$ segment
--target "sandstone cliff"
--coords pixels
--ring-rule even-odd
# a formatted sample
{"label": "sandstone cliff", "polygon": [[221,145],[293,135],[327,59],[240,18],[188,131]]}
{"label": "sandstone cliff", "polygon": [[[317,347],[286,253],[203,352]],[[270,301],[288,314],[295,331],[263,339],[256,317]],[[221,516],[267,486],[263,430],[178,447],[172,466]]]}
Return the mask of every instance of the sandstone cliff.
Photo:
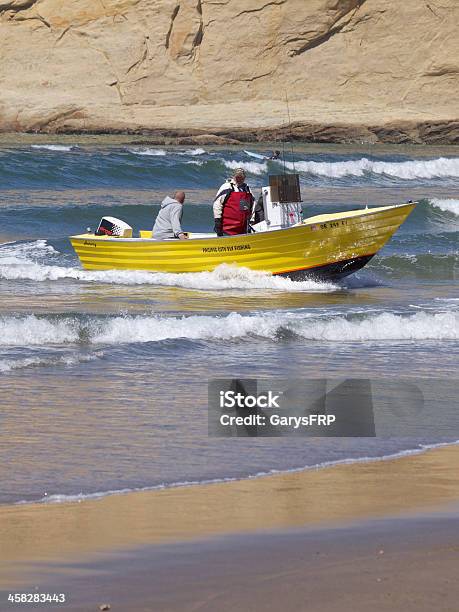
{"label": "sandstone cliff", "polygon": [[288,92],[293,132],[296,137],[317,140],[359,140],[401,142],[459,142],[459,0],[149,0],[0,0],[0,129],[4,131],[118,131],[189,134],[217,134],[248,139],[274,136],[286,121],[285,91]]}

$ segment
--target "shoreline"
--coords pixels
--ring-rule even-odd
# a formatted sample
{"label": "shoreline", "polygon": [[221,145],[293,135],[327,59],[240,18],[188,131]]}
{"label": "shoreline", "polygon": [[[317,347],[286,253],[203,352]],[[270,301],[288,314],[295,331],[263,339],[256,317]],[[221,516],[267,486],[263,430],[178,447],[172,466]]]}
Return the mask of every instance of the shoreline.
{"label": "shoreline", "polygon": [[[133,134],[125,131],[100,133],[85,131],[53,132],[4,132],[0,131],[0,147],[50,146],[55,145],[78,147],[94,147],[98,146],[117,147],[154,147],[170,149],[197,148],[209,147],[209,150],[243,152],[245,148],[255,151],[272,150],[282,146],[282,141],[273,139],[240,141],[220,139],[220,137],[212,138],[205,142],[199,137],[184,140],[179,137],[156,137],[146,134]],[[287,156],[291,155],[292,145],[296,154],[333,154],[360,153],[364,156],[391,154],[401,154],[420,158],[436,156],[459,156],[459,143],[401,143],[353,141],[317,142],[298,139],[284,140]]]}
{"label": "shoreline", "polygon": [[375,456],[368,456],[327,461],[322,463],[306,466],[260,472],[244,476],[228,477],[217,477],[213,479],[177,482],[134,488],[117,489],[84,494],[54,494],[33,500],[21,500],[11,503],[0,503],[0,508],[16,506],[79,503],[90,501],[99,501],[109,497],[134,494],[194,487],[208,486],[256,480],[305,472],[331,469],[340,466],[359,464],[367,464],[384,461],[390,461],[423,454],[430,451],[453,446],[459,446],[459,440],[449,442],[444,442],[422,445],[420,448],[401,450],[389,455]]}
{"label": "shoreline", "polygon": [[0,126],[0,142],[7,136],[16,136],[29,138],[52,137],[80,137],[93,138],[102,137],[135,138],[129,143],[133,145],[146,144],[163,146],[172,145],[193,145],[197,146],[212,145],[220,146],[235,145],[292,142],[299,144],[384,145],[433,146],[459,146],[459,119],[413,120],[404,119],[378,123],[329,122],[293,122],[289,125],[272,125],[253,127],[232,125],[223,127],[212,126],[204,127],[189,127],[185,125],[176,128],[168,125],[161,126],[103,126],[77,127],[61,126],[57,128],[47,127],[19,130],[15,130],[8,126]]}
{"label": "shoreline", "polygon": [[114,495],[95,500],[65,503],[20,504],[0,507],[0,548],[3,552],[1,588],[30,579],[30,568],[45,563],[60,564],[94,559],[94,555],[116,554],[141,547],[190,542],[246,534],[265,533],[295,529],[322,528],[327,525],[394,516],[407,516],[421,512],[433,512],[459,500],[459,445],[450,445],[400,457],[376,461],[343,464],[321,469],[276,474],[253,479]]}

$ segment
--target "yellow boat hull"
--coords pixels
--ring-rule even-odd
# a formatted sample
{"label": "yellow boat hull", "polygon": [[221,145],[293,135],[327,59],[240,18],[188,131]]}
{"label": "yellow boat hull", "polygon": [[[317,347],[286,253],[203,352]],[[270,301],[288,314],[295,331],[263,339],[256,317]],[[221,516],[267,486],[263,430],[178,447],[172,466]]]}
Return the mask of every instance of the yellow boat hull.
{"label": "yellow boat hull", "polygon": [[[295,278],[310,276],[318,278],[335,279],[345,276],[363,267],[385,244],[412,211],[415,203],[313,216],[296,226],[285,229],[221,238],[216,237],[196,238],[184,241],[156,241],[150,238],[120,238],[87,234],[72,236],[70,240],[84,268],[88,270],[140,270],[175,273],[211,271],[223,263]],[[151,234],[142,232],[142,236]]]}

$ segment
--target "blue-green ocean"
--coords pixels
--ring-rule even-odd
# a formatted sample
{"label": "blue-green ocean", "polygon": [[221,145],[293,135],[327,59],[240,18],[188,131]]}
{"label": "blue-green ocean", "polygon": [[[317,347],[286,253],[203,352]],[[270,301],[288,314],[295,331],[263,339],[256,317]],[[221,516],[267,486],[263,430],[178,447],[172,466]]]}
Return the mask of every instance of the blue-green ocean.
{"label": "blue-green ocean", "polygon": [[[207,436],[207,381],[212,378],[368,377],[459,380],[459,148],[299,146],[286,154],[288,168],[300,172],[305,215],[416,200],[420,204],[392,240],[365,269],[339,283],[295,282],[225,266],[212,273],[83,272],[67,237],[95,227],[104,214],[121,218],[137,229],[151,229],[162,198],[180,188],[187,194],[183,223],[185,229],[207,231],[213,227],[212,203],[216,190],[236,166],[246,167],[249,183],[256,196],[270,173],[280,173],[283,163],[258,158],[236,147],[161,147],[100,139],[53,138],[52,142],[3,140],[0,149],[0,503],[79,499],[111,492],[232,478],[411,451],[459,437],[443,423],[438,434],[414,438],[212,439]],[[256,155],[270,155],[269,146],[250,147]]]}

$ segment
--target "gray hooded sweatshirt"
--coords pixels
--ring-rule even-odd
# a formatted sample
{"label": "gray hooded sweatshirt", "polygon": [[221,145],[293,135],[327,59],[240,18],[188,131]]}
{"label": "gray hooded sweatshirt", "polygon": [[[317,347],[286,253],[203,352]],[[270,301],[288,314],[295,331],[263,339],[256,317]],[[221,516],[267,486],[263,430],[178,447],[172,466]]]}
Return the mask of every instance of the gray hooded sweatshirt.
{"label": "gray hooded sweatshirt", "polygon": [[183,210],[183,206],[180,202],[168,196],[161,202],[161,207],[155,222],[153,229],[153,238],[156,240],[162,240],[174,238],[178,238],[178,234],[182,233],[181,222]]}

